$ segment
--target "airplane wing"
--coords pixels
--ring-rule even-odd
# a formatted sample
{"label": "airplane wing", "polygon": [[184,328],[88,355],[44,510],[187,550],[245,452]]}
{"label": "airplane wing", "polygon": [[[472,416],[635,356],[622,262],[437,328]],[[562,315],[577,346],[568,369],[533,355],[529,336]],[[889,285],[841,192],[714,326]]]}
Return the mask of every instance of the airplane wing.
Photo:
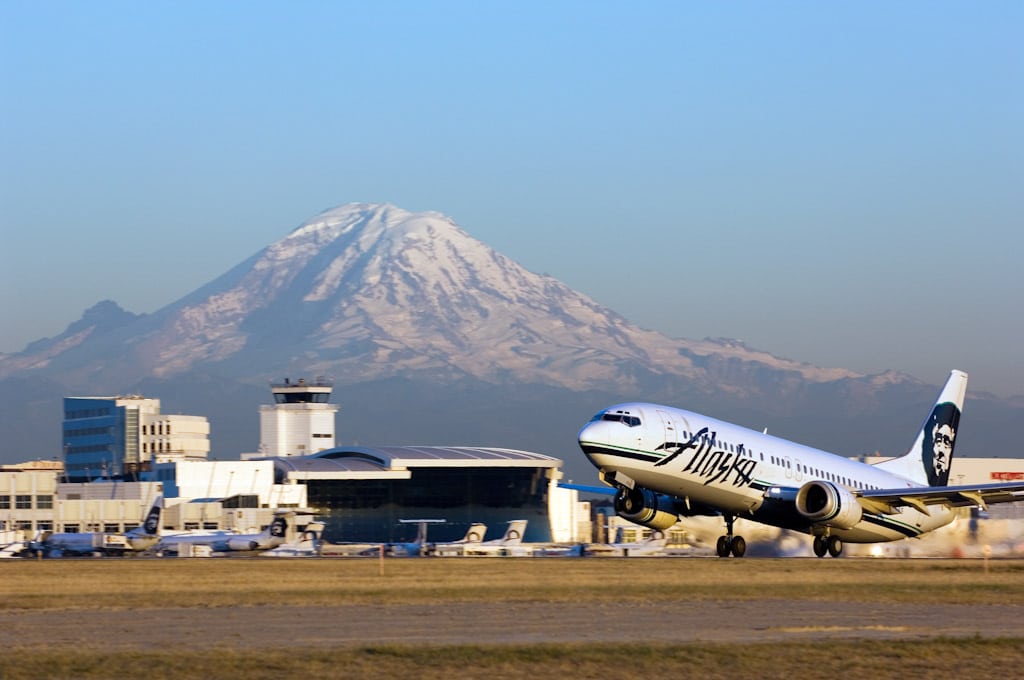
{"label": "airplane wing", "polygon": [[958,507],[979,506],[986,509],[989,503],[999,503],[1024,501],[1024,483],[1011,484],[996,483],[989,484],[934,487],[914,487],[902,489],[857,490],[853,492],[866,511],[895,515],[898,507],[912,507],[926,514],[928,506],[941,505],[948,507]]}

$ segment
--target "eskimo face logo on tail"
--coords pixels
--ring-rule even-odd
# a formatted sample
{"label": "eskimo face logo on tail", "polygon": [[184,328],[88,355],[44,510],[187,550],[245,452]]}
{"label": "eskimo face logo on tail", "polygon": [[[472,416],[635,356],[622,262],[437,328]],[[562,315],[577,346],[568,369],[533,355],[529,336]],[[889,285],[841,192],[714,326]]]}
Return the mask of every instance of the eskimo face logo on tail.
{"label": "eskimo face logo on tail", "polygon": [[930,486],[946,486],[948,481],[960,416],[960,411],[955,404],[949,403],[936,404],[925,426],[922,447],[922,461]]}
{"label": "eskimo face logo on tail", "polygon": [[148,514],[144,524],[145,534],[154,535],[158,532],[160,513],[159,509],[153,508]]}
{"label": "eskimo face logo on tail", "polygon": [[270,530],[270,535],[279,538],[285,536],[287,525],[286,519],[278,518],[271,523]]}

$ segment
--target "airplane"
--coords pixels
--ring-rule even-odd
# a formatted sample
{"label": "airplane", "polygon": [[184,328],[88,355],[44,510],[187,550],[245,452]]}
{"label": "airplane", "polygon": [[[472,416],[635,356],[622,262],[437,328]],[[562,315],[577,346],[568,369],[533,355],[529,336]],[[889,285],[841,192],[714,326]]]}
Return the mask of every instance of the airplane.
{"label": "airplane", "polygon": [[31,542],[25,539],[25,532],[21,530],[0,530],[0,559],[4,559],[21,557],[27,555]]}
{"label": "airplane", "polygon": [[119,554],[129,551],[143,550],[155,544],[159,540],[160,518],[163,502],[163,495],[156,497],[141,526],[132,529],[124,533],[87,532],[77,533],[63,533],[44,532],[29,544],[32,550],[40,551],[48,557],[60,557],[64,555]]}
{"label": "airplane", "polygon": [[165,552],[178,552],[180,545],[206,546],[215,552],[248,551],[258,551],[271,549],[288,542],[289,534],[294,534],[294,528],[291,521],[295,515],[294,511],[278,512],[269,526],[258,534],[241,534],[223,530],[210,532],[186,532],[162,536],[156,546],[157,550]]}
{"label": "airplane", "polygon": [[532,557],[583,557],[585,545],[581,543],[574,544],[554,543],[526,543],[522,541],[529,520],[511,520],[502,538],[486,541],[466,547],[464,555],[471,556]]}
{"label": "airplane", "polygon": [[721,514],[727,530],[716,542],[716,554],[721,557],[743,557],[747,541],[733,530],[737,517],[812,535],[814,555],[840,557],[844,543],[877,543],[917,537],[951,523],[956,515],[955,508],[1024,500],[1024,482],[947,486],[948,477],[966,391],[967,373],[953,369],[909,451],[901,457],[870,465],[689,411],[651,403],[621,403],[600,411],[579,431],[578,442],[583,453],[598,470],[602,481],[614,489],[616,513],[627,520],[663,532],[684,516]]}
{"label": "airplane", "polygon": [[387,544],[381,543],[358,543],[354,542],[330,543],[321,540],[319,543],[319,552],[321,556],[342,557],[376,557],[382,554],[385,550]]}
{"label": "airplane", "polygon": [[464,537],[455,541],[428,544],[426,550],[426,554],[433,556],[458,556],[463,555],[470,546],[476,545],[481,543],[486,533],[487,525],[480,523],[472,523]]}
{"label": "airplane", "polygon": [[427,528],[429,524],[438,524],[447,523],[446,519],[400,519],[399,522],[403,524],[410,524],[414,523],[418,525],[417,534],[414,540],[410,542],[395,542],[382,544],[382,548],[385,554],[392,556],[415,557],[426,555],[428,549],[427,538]]}
{"label": "airplane", "polygon": [[29,553],[30,542],[22,540],[0,544],[0,559],[8,559],[24,557]]}
{"label": "airplane", "polygon": [[623,542],[619,540],[612,543],[596,543],[586,544],[583,549],[583,555],[602,557],[606,556],[623,557],[646,555],[653,555],[662,553],[667,543],[667,539],[663,531],[654,530],[649,537],[641,541],[633,542]]}
{"label": "airplane", "polygon": [[361,557],[376,557],[382,555],[403,557],[432,555],[443,556],[461,555],[467,545],[480,543],[486,532],[486,525],[481,523],[473,523],[463,538],[455,541],[438,543],[427,543],[427,525],[447,523],[446,519],[403,519],[398,522],[405,524],[418,523],[417,537],[412,541],[406,542],[374,543],[320,543],[320,554],[326,556]]}
{"label": "airplane", "polygon": [[510,520],[503,537],[466,546],[464,554],[475,556],[530,556],[534,549],[521,543],[529,520]]}
{"label": "airplane", "polygon": [[309,522],[295,543],[284,543],[261,553],[260,557],[314,557],[319,555],[320,541],[325,524],[321,522]]}

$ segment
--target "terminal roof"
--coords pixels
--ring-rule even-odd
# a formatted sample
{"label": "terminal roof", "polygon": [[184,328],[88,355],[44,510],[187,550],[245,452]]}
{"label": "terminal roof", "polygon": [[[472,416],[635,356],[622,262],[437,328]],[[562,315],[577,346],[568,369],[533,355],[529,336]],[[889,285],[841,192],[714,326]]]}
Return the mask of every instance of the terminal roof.
{"label": "terminal roof", "polygon": [[513,449],[457,446],[397,446],[363,447],[339,447],[303,457],[278,457],[273,459],[278,471],[291,479],[407,479],[411,477],[411,468],[491,468],[514,467],[559,468],[561,460],[541,454]]}

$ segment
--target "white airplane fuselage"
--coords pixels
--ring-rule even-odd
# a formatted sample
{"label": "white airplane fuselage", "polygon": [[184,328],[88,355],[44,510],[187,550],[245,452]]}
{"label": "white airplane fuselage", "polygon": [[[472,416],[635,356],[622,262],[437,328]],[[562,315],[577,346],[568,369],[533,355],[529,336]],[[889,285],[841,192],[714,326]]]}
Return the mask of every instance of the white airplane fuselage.
{"label": "white airplane fuselage", "polygon": [[817,479],[848,490],[918,488],[922,486],[886,470],[689,411],[661,405],[639,402],[619,404],[605,409],[579,431],[579,443],[586,456],[600,470],[605,479],[617,485],[636,486],[684,500],[687,506],[708,508],[761,523],[809,533],[828,533],[850,543],[870,543],[898,540],[931,531],[950,523],[957,516],[951,508],[930,506],[928,514],[907,506],[895,514],[863,513],[863,517],[852,526],[846,528],[812,522],[795,509],[793,490]]}

